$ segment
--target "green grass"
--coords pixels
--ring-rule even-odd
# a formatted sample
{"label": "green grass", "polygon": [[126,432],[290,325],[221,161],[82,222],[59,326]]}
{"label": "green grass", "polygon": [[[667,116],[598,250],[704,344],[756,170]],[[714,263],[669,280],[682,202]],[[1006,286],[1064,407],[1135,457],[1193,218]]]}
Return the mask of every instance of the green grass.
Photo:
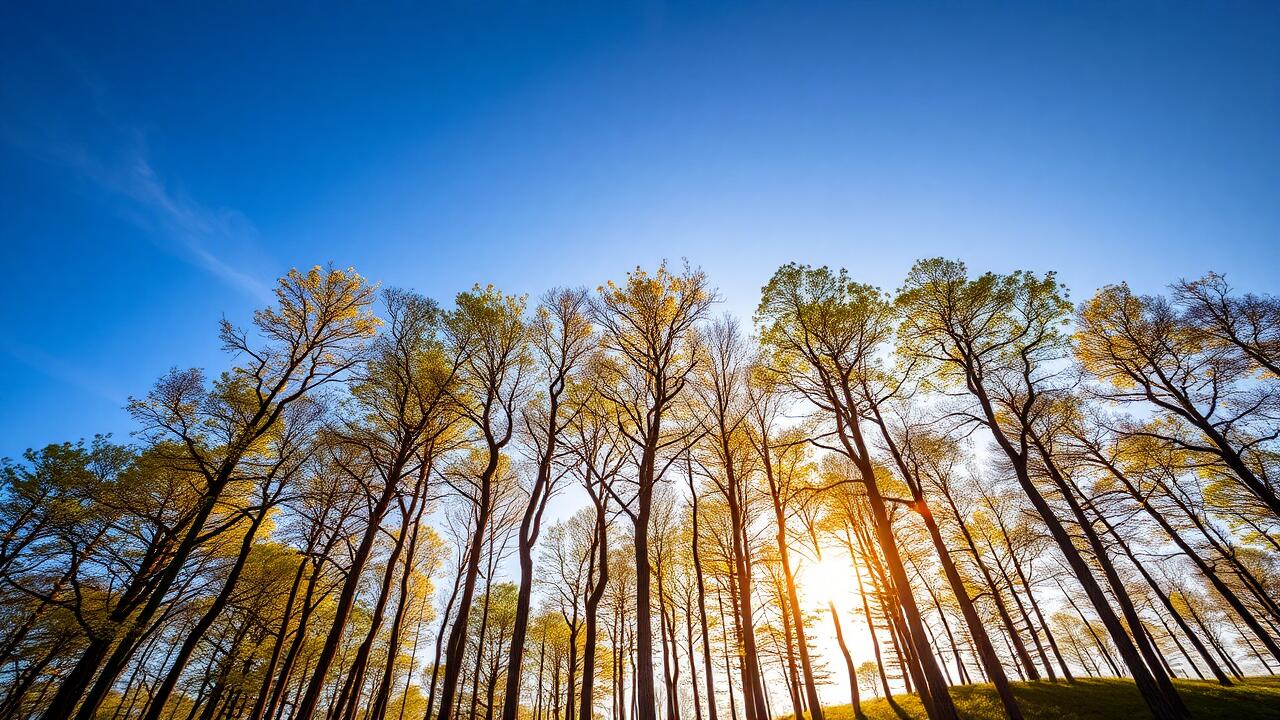
{"label": "green grass", "polygon": [[[1151,716],[1132,682],[1118,679],[1080,679],[1073,685],[1046,682],[1014,683],[1014,691],[1026,720],[1146,720]],[[1280,677],[1255,677],[1238,683],[1232,687],[1223,687],[1212,682],[1176,681],[1194,720],[1280,720]],[[1006,716],[992,686],[987,684],[952,688],[952,693],[961,716],[967,720],[1001,720]],[[917,698],[909,695],[894,695],[898,712],[884,699],[863,700],[862,706],[868,720],[924,720],[926,716]],[[854,720],[854,715],[850,705],[828,707],[825,712],[828,720]]]}

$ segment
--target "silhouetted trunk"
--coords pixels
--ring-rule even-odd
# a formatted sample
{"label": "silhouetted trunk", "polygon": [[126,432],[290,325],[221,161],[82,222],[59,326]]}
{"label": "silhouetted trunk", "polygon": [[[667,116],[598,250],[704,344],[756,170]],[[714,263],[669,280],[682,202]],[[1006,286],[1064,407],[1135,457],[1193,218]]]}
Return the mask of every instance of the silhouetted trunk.
{"label": "silhouetted trunk", "polygon": [[[122,669],[132,655],[140,638],[150,624],[186,562],[201,540],[201,533],[231,475],[232,467],[224,467],[209,485],[191,518],[185,521],[182,538],[152,584],[150,572],[143,571],[135,576],[132,586],[121,599],[112,614],[112,621],[125,625],[125,631],[114,644],[116,649],[112,652],[113,637],[94,637],[72,670],[64,679],[42,715],[43,720],[64,720],[71,717],[80,698],[85,696],[75,720],[91,720]],[[153,545],[142,567],[159,558],[159,551]],[[145,604],[139,612],[130,618],[135,602],[142,603],[145,597]]]}
{"label": "silhouetted trunk", "polygon": [[278,720],[285,704],[284,699],[298,657],[304,645],[311,618],[320,601],[315,598],[317,588],[323,576],[322,569],[324,557],[334,546],[337,540],[336,534],[325,545],[320,557],[310,558],[312,568],[303,597],[301,610],[294,636],[280,668],[276,682],[262,717]]}
{"label": "silhouetted trunk", "polygon": [[[1154,508],[1144,495],[1108,458],[1104,457],[1098,448],[1088,444],[1088,450],[1092,460],[1107,470],[1129,493],[1166,534],[1193,563],[1250,630],[1276,659],[1280,661],[1280,647],[1254,615],[1243,603],[1233,590],[1219,575],[1186,541],[1160,512]],[[1165,492],[1190,516],[1191,512],[1169,493]]]}
{"label": "silhouetted trunk", "polygon": [[801,698],[801,688],[791,630],[791,612],[781,584],[775,581],[775,590],[778,601],[784,636],[784,648],[780,658],[784,676],[793,708],[793,714],[796,720],[804,720],[804,707]]}
{"label": "silhouetted trunk", "polygon": [[228,603],[251,552],[258,529],[268,513],[269,507],[264,505],[252,519],[249,527],[242,540],[237,557],[219,593],[188,634],[162,683],[153,693],[143,720],[159,720],[165,705],[195,648],[219,616]]}
{"label": "silhouetted trunk", "polygon": [[692,507],[691,554],[695,572],[699,616],[703,645],[708,716],[708,720],[717,720],[717,707],[714,683],[714,674],[705,593],[705,581],[700,552],[699,517],[698,495],[695,488],[691,466],[688,467],[688,478]]}
{"label": "silhouetted trunk", "polygon": [[488,455],[486,465],[479,478],[480,494],[474,520],[475,524],[470,543],[461,595],[446,649],[444,674],[441,686],[441,706],[439,720],[451,720],[454,711],[453,704],[456,695],[466,648],[466,634],[484,547],[486,531],[492,510],[493,496],[493,479],[498,467],[502,445],[487,433]]}
{"label": "silhouetted trunk", "polygon": [[[1185,720],[1187,713],[1175,690],[1170,694],[1156,676],[1165,676],[1161,668],[1149,668],[1112,609],[1108,599],[1081,553],[1075,546],[1071,537],[1031,477],[1027,447],[1032,440],[1026,418],[1020,418],[1023,434],[1017,444],[1007,436],[1002,424],[1005,420],[996,409],[971,364],[965,364],[967,386],[978,402],[987,426],[1000,449],[1008,458],[1021,487],[1044,523],[1108,632],[1129,669],[1141,694],[1157,720]],[[1023,407],[1030,408],[1035,395],[1023,401]],[[1067,502],[1073,501],[1069,493],[1065,493]]]}
{"label": "silhouetted trunk", "polygon": [[[985,673],[994,686],[1009,720],[1021,720],[1022,714],[1010,687],[1009,681],[984,625],[969,595],[964,581],[944,540],[924,494],[922,480],[910,465],[882,415],[878,404],[872,403],[872,415],[885,443],[912,495],[912,507],[921,517],[969,631]],[[978,562],[981,561],[960,515],[948,493],[944,492]],[[987,579],[1004,620],[1012,631],[1007,612],[993,586],[987,572]],[[964,666],[957,650],[956,660],[960,673],[965,673]],[[1023,657],[1029,665],[1025,649],[1017,639]]]}
{"label": "silhouetted trunk", "polygon": [[657,720],[657,703],[655,685],[653,659],[652,595],[650,577],[649,540],[649,525],[652,508],[652,492],[657,479],[655,466],[658,441],[657,429],[653,428],[646,437],[646,443],[642,449],[638,475],[637,508],[633,517],[633,542],[635,549],[636,613],[636,667],[632,689],[636,694],[636,720]]}
{"label": "silhouetted trunk", "polygon": [[846,526],[846,543],[850,556],[858,591],[870,637],[877,668],[886,699],[892,699],[892,694],[885,670],[879,642],[875,628],[875,624],[856,558],[856,552],[853,541]]}
{"label": "silhouetted trunk", "polygon": [[[1168,595],[1162,590],[1159,584],[1133,552],[1111,523],[1099,512],[1095,510],[1094,515],[1103,525],[1132,564],[1139,572],[1170,615],[1189,640],[1218,682],[1225,687],[1233,684],[1182,616],[1176,609]],[[1188,657],[1188,662],[1195,671],[1200,673],[1194,662]],[[1170,635],[1177,644],[1177,639],[1170,631]]]}
{"label": "silhouetted trunk", "polygon": [[730,466],[726,463],[727,487],[727,496],[730,523],[732,559],[737,580],[735,609],[738,615],[739,637],[743,647],[742,680],[747,711],[746,720],[768,720],[757,658],[750,571],[747,566],[744,509],[739,496],[738,480]]}
{"label": "silhouetted trunk", "polygon": [[[1039,675],[1029,654],[1019,635],[993,576],[977,547],[976,542],[964,521],[963,516],[949,493],[944,492],[943,495],[946,499],[968,548],[982,576],[1010,642],[1023,670],[1030,679],[1038,681]],[[987,667],[987,673],[991,674],[991,669]]]}
{"label": "silhouetted trunk", "polygon": [[445,608],[441,616],[440,627],[436,635],[435,645],[432,666],[432,672],[427,700],[427,712],[426,716],[428,719],[435,704],[438,682],[440,676],[440,665],[442,654],[442,648],[445,636],[445,629],[452,614],[452,610],[459,593],[462,584],[463,574],[459,573],[455,575],[455,581]]}
{"label": "silhouetted trunk", "polygon": [[[698,678],[696,664],[697,658],[694,640],[693,625],[693,615],[692,608],[686,605],[685,620],[686,646],[689,663],[692,695],[693,699],[695,720],[703,720],[702,713],[702,704],[698,686]],[[592,720],[585,715],[580,715],[580,720]]]}
{"label": "silhouetted trunk", "polygon": [[1159,650],[1151,641],[1132,602],[1130,594],[1118,574],[1106,548],[1077,499],[1079,493],[1073,482],[1062,474],[1042,438],[1032,434],[1033,443],[1040,455],[1044,469],[1057,487],[1080,527],[1094,555],[1095,562],[1101,569],[1112,591],[1113,597],[1128,625],[1134,641],[1157,687],[1164,696],[1167,704],[1177,716],[1186,718],[1189,714],[1165,667],[1166,662]]}
{"label": "silhouetted trunk", "polygon": [[539,535],[543,513],[552,490],[552,466],[556,455],[559,430],[560,396],[565,387],[565,373],[563,372],[551,382],[548,393],[548,411],[546,433],[539,450],[538,467],[520,525],[518,546],[519,582],[516,607],[508,657],[502,720],[517,720],[519,711],[519,692],[521,684],[524,648],[530,615],[533,580],[533,550]]}
{"label": "silhouetted trunk", "polygon": [[823,720],[824,714],[818,694],[804,628],[804,623],[793,573],[790,563],[786,529],[786,522],[780,488],[774,474],[768,436],[761,438],[759,451],[765,476],[770,492],[776,529],[775,538],[779,554],[779,564],[782,569],[787,593],[784,612],[791,612],[791,622],[795,629],[800,665],[812,720]]}
{"label": "silhouetted trunk", "polygon": [[272,651],[262,671],[263,677],[253,706],[248,716],[248,720],[258,720],[262,718],[272,691],[273,684],[284,647],[290,625],[293,619],[293,612],[308,564],[308,557],[313,550],[313,545],[309,542],[307,547],[300,555],[297,569],[288,594],[281,621],[273,641]]}
{"label": "silhouetted trunk", "polygon": [[596,651],[598,630],[598,609],[607,588],[608,578],[608,518],[603,498],[595,499],[596,509],[595,529],[596,533],[594,561],[594,582],[586,599],[584,611],[585,620],[581,698],[578,715],[580,720],[592,720],[594,705],[594,694]]}
{"label": "silhouetted trunk", "polygon": [[724,605],[723,596],[719,588],[717,588],[717,601],[721,622],[724,663],[731,714],[731,720],[738,720],[737,703],[731,676],[732,670],[732,665],[728,635],[728,626]]}
{"label": "silhouetted trunk", "polygon": [[[887,567],[889,579],[904,617],[908,639],[913,644],[927,688],[921,688],[922,701],[926,692],[930,701],[924,705],[931,720],[957,720],[958,715],[946,683],[927,640],[920,614],[912,592],[890,523],[884,498],[881,494],[873,465],[856,418],[839,417],[836,428],[846,455],[853,460],[859,472],[873,520],[874,529]],[[849,390],[844,389],[846,407],[856,407]]]}
{"label": "silhouetted trunk", "polygon": [[402,450],[399,457],[391,464],[384,476],[384,486],[371,509],[367,523],[340,592],[334,611],[333,621],[312,671],[312,676],[292,720],[311,720],[316,711],[327,680],[328,674],[343,637],[359,586],[362,573],[368,562],[381,529],[381,522],[398,490],[400,481],[408,458],[407,451]]}
{"label": "silhouetted trunk", "polygon": [[667,598],[664,587],[663,574],[660,561],[655,573],[657,577],[659,610],[660,616],[660,635],[663,659],[663,672],[668,720],[679,720],[679,708],[677,704],[676,687],[678,668],[673,671],[673,662],[675,658],[671,649],[674,645],[674,630],[667,614]]}
{"label": "silhouetted trunk", "polygon": [[[430,463],[426,463],[420,471],[418,483],[414,490],[414,502],[416,510],[411,506],[410,511],[413,517],[409,525],[410,535],[400,578],[397,603],[389,633],[387,644],[387,657],[368,717],[381,719],[387,711],[398,652],[410,594],[410,582],[413,574],[419,539],[422,517],[426,507],[427,479],[430,473]],[[401,536],[406,531],[402,525]]]}
{"label": "silhouetted trunk", "polygon": [[[1056,682],[1056,675],[1029,615],[1019,595],[1016,587],[996,552],[989,536],[983,536],[985,541],[1006,588],[1013,600],[1023,625],[1027,630],[1036,649],[1037,654],[1051,681]],[[1001,524],[999,529],[1007,547],[1012,548],[1005,529]],[[1038,673],[1031,672],[1034,681],[1039,679]],[[1009,559],[1016,565],[1016,558]]]}

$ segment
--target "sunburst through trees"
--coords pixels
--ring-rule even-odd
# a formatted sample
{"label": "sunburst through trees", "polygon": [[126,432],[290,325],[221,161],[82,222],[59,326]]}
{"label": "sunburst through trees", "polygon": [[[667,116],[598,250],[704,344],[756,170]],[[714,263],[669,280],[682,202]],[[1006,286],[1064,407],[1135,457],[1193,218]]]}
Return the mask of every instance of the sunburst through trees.
{"label": "sunburst through trees", "polygon": [[717,314],[713,281],[690,265],[637,269],[596,289],[553,289],[535,300],[480,285],[442,304],[408,290],[378,290],[353,270],[290,271],[248,331],[222,323],[225,370],[173,370],[128,406],[139,429],[134,439],[53,444],[3,464],[0,516],[0,719],[21,718],[517,720],[702,720],[824,717],[824,707],[910,692],[931,720],[962,718],[957,687],[990,682],[1001,714],[1022,718],[1017,681],[1072,684],[1083,678],[1128,677],[1155,719],[1191,717],[1179,677],[1230,685],[1280,667],[1280,300],[1236,291],[1219,274],[1175,283],[1161,296],[1110,285],[1076,306],[1054,273],[973,273],[960,261],[920,260],[893,293],[861,283],[845,270],[786,264],[765,284],[752,322]]}

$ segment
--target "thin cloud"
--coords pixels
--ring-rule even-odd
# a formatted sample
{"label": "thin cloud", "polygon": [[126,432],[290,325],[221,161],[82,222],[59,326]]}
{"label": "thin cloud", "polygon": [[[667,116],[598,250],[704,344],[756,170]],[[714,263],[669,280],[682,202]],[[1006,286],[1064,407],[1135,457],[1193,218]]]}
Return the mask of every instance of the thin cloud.
{"label": "thin cloud", "polygon": [[246,217],[237,211],[226,209],[211,209],[182,194],[171,192],[152,167],[139,140],[131,152],[127,167],[112,181],[103,182],[105,186],[130,199],[149,217],[159,231],[153,235],[171,243],[177,255],[205,270],[229,284],[260,299],[270,297],[269,289],[258,279],[228,262],[214,252],[212,248],[233,243],[249,242],[258,234]]}
{"label": "thin cloud", "polygon": [[155,244],[178,259],[202,269],[228,285],[259,300],[270,299],[269,287],[228,257],[228,249],[253,252],[258,234],[250,220],[234,209],[211,207],[177,190],[173,177],[165,179],[150,160],[144,134],[131,124],[117,122],[105,84],[76,59],[75,54],[52,43],[46,43],[50,64],[61,69],[61,80],[73,87],[74,107],[69,124],[67,114],[40,103],[39,96],[28,88],[24,93],[21,78],[0,95],[20,111],[0,121],[0,135],[8,145],[42,161],[67,169],[103,193],[113,209],[144,230]]}

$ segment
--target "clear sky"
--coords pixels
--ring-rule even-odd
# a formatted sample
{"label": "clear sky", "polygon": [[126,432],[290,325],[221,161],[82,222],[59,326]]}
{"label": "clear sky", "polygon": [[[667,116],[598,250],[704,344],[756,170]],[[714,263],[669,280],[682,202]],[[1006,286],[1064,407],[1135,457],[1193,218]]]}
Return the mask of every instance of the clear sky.
{"label": "clear sky", "polygon": [[243,321],[287,268],[334,261],[389,285],[410,286],[442,300],[477,281],[534,293],[554,284],[593,286],[634,266],[684,257],[708,270],[733,312],[746,316],[774,267],[789,260],[847,266],[859,278],[893,288],[915,257],[961,257],[976,269],[1057,269],[1079,300],[1101,284],[1126,279],[1143,291],[1215,268],[1244,289],[1280,291],[1280,3],[1187,3],[884,3],[380,3],[382,9],[320,8],[318,3],[245,3],[9,3],[0,12],[0,403],[0,455],[15,455],[30,445],[132,429],[120,406],[171,366],[222,367],[214,331],[221,315]]}

